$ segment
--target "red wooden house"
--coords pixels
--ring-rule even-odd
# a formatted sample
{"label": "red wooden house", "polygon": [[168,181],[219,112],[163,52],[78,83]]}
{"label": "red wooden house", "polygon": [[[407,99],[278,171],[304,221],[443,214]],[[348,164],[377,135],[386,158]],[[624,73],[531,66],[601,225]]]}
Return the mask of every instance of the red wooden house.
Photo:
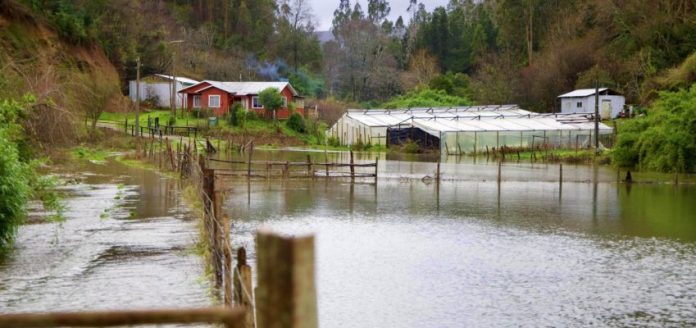
{"label": "red wooden house", "polygon": [[284,106],[277,110],[276,114],[279,119],[289,118],[290,112],[288,106],[292,101],[295,105],[295,111],[304,115],[304,100],[288,82],[232,82],[204,81],[178,91],[185,96],[186,109],[190,110],[198,108],[211,110],[215,116],[222,116],[227,114],[235,103],[241,103],[244,109],[256,111],[258,115],[263,116],[267,115],[259,100],[258,96],[260,92],[268,88],[275,88],[280,92],[284,100]]}

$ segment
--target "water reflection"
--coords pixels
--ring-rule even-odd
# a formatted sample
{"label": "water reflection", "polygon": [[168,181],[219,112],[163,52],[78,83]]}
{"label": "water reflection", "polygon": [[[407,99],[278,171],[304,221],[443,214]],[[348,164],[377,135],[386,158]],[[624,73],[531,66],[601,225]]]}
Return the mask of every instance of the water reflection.
{"label": "water reflection", "polygon": [[[37,223],[20,227],[15,250],[12,257],[0,265],[0,308],[2,312],[12,312],[143,308],[162,307],[191,307],[208,305],[207,287],[200,278],[203,274],[201,260],[189,250],[197,237],[196,223],[190,220],[186,208],[179,203],[178,183],[149,171],[123,166],[113,161],[104,165],[82,164],[58,172],[77,182],[65,187],[66,219],[63,223]],[[37,211],[32,216],[43,215]]]}
{"label": "water reflection", "polygon": [[443,163],[444,180],[438,183],[420,178],[435,171],[433,162],[384,161],[380,159],[381,179],[375,184],[355,184],[336,180],[246,181],[228,182],[232,188],[224,208],[235,218],[233,243],[249,247],[253,262],[253,231],[262,224],[288,234],[317,233],[318,286],[320,319],[323,326],[333,326],[337,321],[344,327],[579,326],[595,325],[608,326],[664,325],[691,326],[696,324],[696,206],[696,187],[653,184],[616,184],[616,171],[603,167],[563,165],[564,184],[559,183],[559,165],[507,163],[503,165],[501,182],[497,183],[497,165],[493,163]]}

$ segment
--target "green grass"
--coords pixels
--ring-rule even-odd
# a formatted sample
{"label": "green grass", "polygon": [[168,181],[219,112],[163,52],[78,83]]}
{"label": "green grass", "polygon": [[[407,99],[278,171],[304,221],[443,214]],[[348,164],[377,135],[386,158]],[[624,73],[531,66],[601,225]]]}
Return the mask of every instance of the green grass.
{"label": "green grass", "polygon": [[72,158],[80,160],[86,160],[94,162],[105,162],[108,157],[112,155],[112,152],[105,150],[93,148],[82,146],[78,146],[70,150],[70,154]]}

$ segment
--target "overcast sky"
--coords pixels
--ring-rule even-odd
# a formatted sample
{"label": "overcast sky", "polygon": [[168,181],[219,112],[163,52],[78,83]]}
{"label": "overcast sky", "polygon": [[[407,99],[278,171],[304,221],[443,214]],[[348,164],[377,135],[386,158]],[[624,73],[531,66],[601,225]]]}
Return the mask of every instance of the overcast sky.
{"label": "overcast sky", "polygon": [[[333,13],[337,8],[339,4],[339,0],[310,0],[316,23],[316,30],[319,31],[329,30],[331,28],[331,24],[333,17]],[[389,0],[391,11],[389,18],[390,20],[395,21],[398,16],[403,16],[406,21],[406,11],[410,0]],[[450,0],[422,0],[427,10],[431,11],[438,6],[445,6]],[[360,0],[359,2],[364,12],[367,12],[367,0]],[[355,5],[356,0],[351,0],[351,6]]]}

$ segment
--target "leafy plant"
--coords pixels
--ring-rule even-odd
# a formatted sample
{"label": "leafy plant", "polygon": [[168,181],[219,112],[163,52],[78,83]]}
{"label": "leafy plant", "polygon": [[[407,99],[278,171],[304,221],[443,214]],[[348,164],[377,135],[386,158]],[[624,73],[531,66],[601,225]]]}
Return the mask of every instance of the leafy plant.
{"label": "leafy plant", "polygon": [[263,106],[271,115],[275,116],[276,111],[283,106],[283,97],[280,93],[278,89],[272,87],[263,90],[259,94],[259,101]]}
{"label": "leafy plant", "polygon": [[684,89],[674,92],[661,92],[658,100],[649,108],[650,115],[635,118],[624,123],[618,131],[617,143],[613,152],[613,161],[618,165],[628,167],[638,166],[642,168],[664,172],[696,172],[696,85],[692,85],[690,89]]}
{"label": "leafy plant", "polygon": [[289,118],[286,123],[286,126],[291,129],[295,131],[300,133],[304,133],[307,131],[305,123],[303,117],[298,113],[293,113]]}

